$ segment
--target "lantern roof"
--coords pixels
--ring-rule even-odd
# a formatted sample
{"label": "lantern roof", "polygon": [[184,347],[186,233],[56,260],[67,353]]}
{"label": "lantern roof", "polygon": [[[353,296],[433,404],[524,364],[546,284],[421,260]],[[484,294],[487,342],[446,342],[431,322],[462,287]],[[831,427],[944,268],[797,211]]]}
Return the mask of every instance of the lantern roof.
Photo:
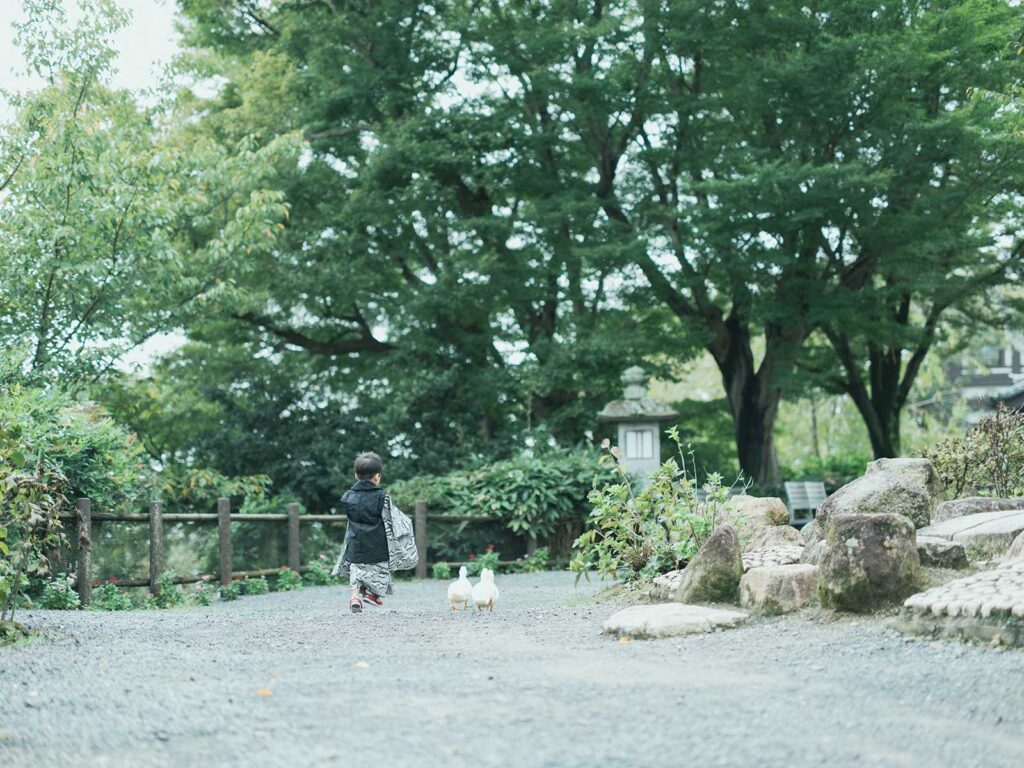
{"label": "lantern roof", "polygon": [[606,422],[624,422],[651,423],[669,420],[679,415],[666,403],[649,397],[647,393],[648,374],[640,366],[632,366],[623,373],[621,380],[625,386],[623,398],[608,403],[598,415],[598,420]]}

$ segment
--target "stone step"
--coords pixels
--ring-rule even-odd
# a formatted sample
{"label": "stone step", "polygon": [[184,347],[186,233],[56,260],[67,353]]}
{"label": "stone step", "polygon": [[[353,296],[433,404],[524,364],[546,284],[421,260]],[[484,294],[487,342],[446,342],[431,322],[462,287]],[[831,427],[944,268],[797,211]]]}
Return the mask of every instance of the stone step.
{"label": "stone step", "polygon": [[688,634],[697,634],[712,631],[716,629],[733,627],[747,620],[748,614],[738,611],[688,604],[671,603],[667,604],[630,606],[617,612],[604,622],[603,633],[636,639],[653,639]]}
{"label": "stone step", "polygon": [[918,531],[919,536],[941,538],[962,544],[969,561],[997,560],[1007,552],[1015,537],[1024,531],[1024,510],[1001,510],[974,514],[947,520],[923,528]]}
{"label": "stone step", "polygon": [[896,627],[908,633],[973,640],[1011,646],[1024,645],[1024,561],[1014,561],[952,581],[906,598]]}

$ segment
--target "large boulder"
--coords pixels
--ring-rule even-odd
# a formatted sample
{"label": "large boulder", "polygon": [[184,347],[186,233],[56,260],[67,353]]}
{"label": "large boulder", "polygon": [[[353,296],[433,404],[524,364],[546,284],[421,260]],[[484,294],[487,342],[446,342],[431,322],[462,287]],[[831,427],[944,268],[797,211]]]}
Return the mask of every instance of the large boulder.
{"label": "large boulder", "polygon": [[776,546],[804,546],[804,541],[799,530],[792,526],[788,525],[774,525],[763,528],[754,535],[746,547],[744,547],[744,552]]}
{"label": "large boulder", "polygon": [[866,468],[867,475],[879,472],[889,473],[898,477],[910,486],[919,488],[928,496],[933,505],[937,502],[943,490],[943,484],[929,459],[921,458],[882,458],[869,463]]}
{"label": "large boulder", "polygon": [[816,518],[803,526],[800,532],[804,546],[810,546],[823,539],[823,532],[821,526]]}
{"label": "large boulder", "polygon": [[1024,509],[1024,498],[993,498],[973,496],[945,501],[938,504],[933,511],[932,522],[936,523],[977,513]]}
{"label": "large boulder", "polygon": [[969,564],[963,544],[945,539],[924,535],[919,532],[916,538],[917,548],[921,564],[927,566],[957,569],[966,568]]}
{"label": "large boulder", "polygon": [[842,487],[826,499],[819,509],[817,515],[818,524],[826,531],[831,518],[843,515],[884,514],[898,514],[910,519],[917,528],[929,525],[932,506],[932,499],[921,484],[909,482],[899,475],[888,471],[874,470]]}
{"label": "large boulder", "polygon": [[677,586],[671,596],[673,601],[682,603],[727,602],[735,601],[743,571],[739,539],[736,531],[730,524],[723,524],[716,529],[687,565]]}
{"label": "large boulder", "polygon": [[827,543],[824,539],[820,539],[815,542],[804,547],[801,553],[799,563],[819,566],[827,548]]}
{"label": "large boulder", "polygon": [[1022,532],[1016,536],[1003,559],[1006,561],[1024,560],[1024,532]]}
{"label": "large boulder", "polygon": [[770,614],[781,614],[793,612],[807,604],[815,596],[818,568],[811,565],[794,564],[753,568],[745,574],[740,583],[740,603],[742,607]]}
{"label": "large boulder", "polygon": [[724,513],[722,523],[728,523],[734,527],[739,537],[742,546],[746,547],[759,532],[768,527],[787,524],[789,520],[789,511],[782,499],[775,497],[759,497],[744,495],[731,497],[731,508]]}
{"label": "large boulder", "polygon": [[881,606],[901,601],[915,591],[919,579],[920,563],[913,524],[904,515],[878,513],[874,514],[846,514],[832,516],[827,529],[825,553],[821,560],[818,582],[818,594],[823,606],[858,612],[869,611]]}

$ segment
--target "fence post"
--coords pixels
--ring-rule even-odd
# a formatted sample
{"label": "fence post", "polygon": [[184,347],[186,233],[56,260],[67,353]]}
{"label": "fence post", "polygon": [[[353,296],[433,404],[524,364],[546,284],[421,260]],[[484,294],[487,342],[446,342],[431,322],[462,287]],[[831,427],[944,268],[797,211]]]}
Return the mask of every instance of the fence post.
{"label": "fence post", "polygon": [[91,603],[92,577],[91,558],[92,536],[91,500],[87,498],[79,498],[76,502],[77,534],[77,590],[81,606],[85,607]]}
{"label": "fence post", "polygon": [[301,565],[300,544],[300,530],[299,507],[299,503],[289,503],[287,506],[288,524],[288,567],[297,572]]}
{"label": "fence post", "polygon": [[416,501],[414,507],[414,532],[417,548],[418,558],[418,562],[415,569],[415,576],[418,578],[426,578],[427,572],[427,509],[425,501]]}
{"label": "fence post", "polygon": [[221,496],[217,501],[218,527],[219,573],[221,586],[229,586],[232,576],[232,554],[230,508],[230,499]]}
{"label": "fence post", "polygon": [[157,582],[164,569],[164,551],[162,537],[162,501],[151,501],[149,505],[149,568],[150,590],[155,595],[157,588]]}

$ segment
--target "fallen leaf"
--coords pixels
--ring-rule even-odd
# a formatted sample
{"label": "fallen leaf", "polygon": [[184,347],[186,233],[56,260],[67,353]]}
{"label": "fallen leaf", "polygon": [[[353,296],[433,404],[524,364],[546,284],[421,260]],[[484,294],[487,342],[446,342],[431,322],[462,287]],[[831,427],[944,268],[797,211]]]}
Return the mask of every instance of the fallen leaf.
{"label": "fallen leaf", "polygon": [[272,694],[272,690],[265,688],[261,688],[257,690],[257,695],[264,697],[270,697]]}
{"label": "fallen leaf", "polygon": [[369,663],[365,661],[358,661],[355,666],[358,668],[365,669],[370,667]]}
{"label": "fallen leaf", "polygon": [[627,644],[630,642],[630,638],[625,636],[619,638],[619,644]]}

